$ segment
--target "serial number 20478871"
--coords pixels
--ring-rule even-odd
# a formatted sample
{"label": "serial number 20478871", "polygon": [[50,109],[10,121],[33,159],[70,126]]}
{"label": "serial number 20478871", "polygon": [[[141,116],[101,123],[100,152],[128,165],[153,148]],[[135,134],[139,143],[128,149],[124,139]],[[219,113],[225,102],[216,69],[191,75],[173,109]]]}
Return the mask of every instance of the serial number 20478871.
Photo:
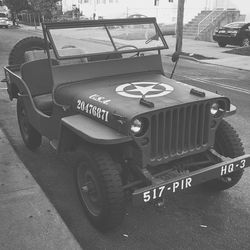
{"label": "serial number 20478871", "polygon": [[77,109],[82,111],[86,113],[87,114],[92,115],[92,116],[102,120],[106,122],[108,122],[108,119],[109,111],[107,111],[101,108],[89,103],[85,103],[85,101],[81,100],[77,100]]}

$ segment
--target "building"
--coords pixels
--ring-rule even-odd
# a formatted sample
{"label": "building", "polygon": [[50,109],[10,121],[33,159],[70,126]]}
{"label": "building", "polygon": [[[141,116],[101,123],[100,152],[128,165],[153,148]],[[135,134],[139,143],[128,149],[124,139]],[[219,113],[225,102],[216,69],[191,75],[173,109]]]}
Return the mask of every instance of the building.
{"label": "building", "polygon": [[[89,18],[118,18],[127,17],[134,14],[139,14],[148,16],[152,16],[157,18],[158,23],[165,23],[167,24],[176,23],[178,0],[62,0],[62,8],[63,12],[74,9],[75,8],[79,8],[81,13]],[[250,19],[250,1],[242,0],[201,0],[197,1],[191,0],[185,0],[184,24],[189,21],[202,10],[206,9],[211,10],[217,8],[222,8],[226,9],[231,8],[235,8],[240,10],[242,14],[246,14],[248,19]]]}
{"label": "building", "polygon": [[72,6],[77,6],[82,14],[89,18],[93,18],[93,16],[101,18],[124,18],[134,14],[139,14],[147,16],[153,16],[158,18],[158,22],[171,23],[176,22],[176,16],[177,4],[178,0],[116,0],[63,0],[62,3],[64,12],[72,9]]}
{"label": "building", "polygon": [[61,0],[62,10],[63,14],[64,13],[67,11],[74,10],[72,9],[79,8],[81,4],[81,1],[79,0]]}

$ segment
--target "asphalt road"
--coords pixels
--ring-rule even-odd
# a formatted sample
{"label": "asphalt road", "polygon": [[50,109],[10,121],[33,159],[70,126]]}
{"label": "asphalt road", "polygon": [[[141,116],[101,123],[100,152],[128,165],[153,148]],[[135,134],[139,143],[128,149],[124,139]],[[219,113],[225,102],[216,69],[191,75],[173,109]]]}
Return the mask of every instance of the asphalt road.
{"label": "asphalt road", "polygon": [[[47,141],[43,142],[42,146],[35,154],[26,149],[22,142],[17,123],[15,106],[16,102],[9,102],[5,88],[5,84],[0,84],[0,124],[20,158],[42,188],[69,228],[84,249],[131,249],[142,250],[163,249],[195,249],[246,250],[250,250],[250,239],[249,235],[250,229],[250,170],[246,170],[245,174],[239,184],[227,191],[215,194],[196,188],[169,198],[165,206],[160,208],[150,206],[136,208],[129,205],[123,224],[113,232],[103,234],[98,232],[90,225],[83,212],[76,193],[73,171],[71,165],[71,158],[67,156],[61,157],[57,156]],[[249,134],[250,112],[249,84],[250,72],[237,70],[205,64],[201,64],[186,60],[180,62],[174,78],[181,81],[229,96],[234,104],[238,106],[239,112],[228,120],[236,127],[245,145],[246,152],[250,152]],[[8,30],[0,29],[0,67],[6,65],[9,51],[15,42],[24,37],[37,34],[13,29]],[[173,66],[168,57],[163,57],[164,67],[168,75]],[[2,69],[0,70],[0,79],[4,78]]]}

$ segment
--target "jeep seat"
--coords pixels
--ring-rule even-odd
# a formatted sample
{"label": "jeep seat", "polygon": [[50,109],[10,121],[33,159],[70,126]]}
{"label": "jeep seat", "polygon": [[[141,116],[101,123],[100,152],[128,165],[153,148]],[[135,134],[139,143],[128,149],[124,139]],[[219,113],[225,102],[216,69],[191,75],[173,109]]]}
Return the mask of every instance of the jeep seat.
{"label": "jeep seat", "polygon": [[45,113],[46,114],[50,114],[52,111],[52,94],[51,96],[52,91],[53,83],[50,71],[50,68],[49,63],[47,59],[42,59],[38,60],[32,61],[22,64],[21,69],[21,74],[22,78],[27,86],[33,99],[36,106],[40,111]]}
{"label": "jeep seat", "polygon": [[35,105],[39,110],[47,115],[51,115],[52,113],[53,102],[52,99],[52,94],[50,93],[48,94],[39,95],[34,97],[33,96],[33,100]]}
{"label": "jeep seat", "polygon": [[[45,51],[41,50],[35,50],[33,51],[29,51],[25,52],[25,59],[26,63],[23,64],[21,68],[21,74],[23,79],[27,85],[29,89],[35,105],[37,109],[38,109],[42,112],[47,115],[52,115],[53,103],[52,94],[53,82],[50,71],[49,61],[47,59],[47,55]],[[63,64],[77,64],[86,63],[88,59],[82,58],[78,59],[72,59],[66,60]],[[81,53],[83,52],[76,48],[66,48],[61,50],[64,55],[67,55],[73,53]],[[52,65],[59,65],[58,61],[56,60],[53,52],[51,50]],[[60,63],[64,61],[60,61]]]}
{"label": "jeep seat", "polygon": [[[46,51],[42,50],[34,50],[30,51],[26,51],[24,55],[25,62],[28,62],[43,59],[47,59],[48,57]],[[62,65],[67,64],[72,64],[85,63],[89,61],[85,58],[80,58],[63,60],[59,61],[57,60],[53,51],[54,50],[50,50],[50,54],[52,61],[53,59],[52,64],[54,65],[58,65],[58,64]],[[84,54],[83,50],[76,48],[66,48],[58,50],[59,54],[64,56],[77,55],[75,54],[81,55],[79,54]]]}

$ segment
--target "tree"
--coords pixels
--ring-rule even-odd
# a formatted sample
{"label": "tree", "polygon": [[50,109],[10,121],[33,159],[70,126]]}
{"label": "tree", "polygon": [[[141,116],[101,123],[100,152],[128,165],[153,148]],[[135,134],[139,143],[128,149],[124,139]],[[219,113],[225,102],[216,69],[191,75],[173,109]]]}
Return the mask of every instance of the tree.
{"label": "tree", "polygon": [[51,20],[52,17],[54,12],[56,11],[56,3],[60,0],[29,0],[29,2],[33,9],[34,10],[38,12],[46,19]]}
{"label": "tree", "polygon": [[5,0],[4,2],[9,9],[10,9],[11,13],[18,13],[22,10],[29,9],[29,5],[27,0]]}

